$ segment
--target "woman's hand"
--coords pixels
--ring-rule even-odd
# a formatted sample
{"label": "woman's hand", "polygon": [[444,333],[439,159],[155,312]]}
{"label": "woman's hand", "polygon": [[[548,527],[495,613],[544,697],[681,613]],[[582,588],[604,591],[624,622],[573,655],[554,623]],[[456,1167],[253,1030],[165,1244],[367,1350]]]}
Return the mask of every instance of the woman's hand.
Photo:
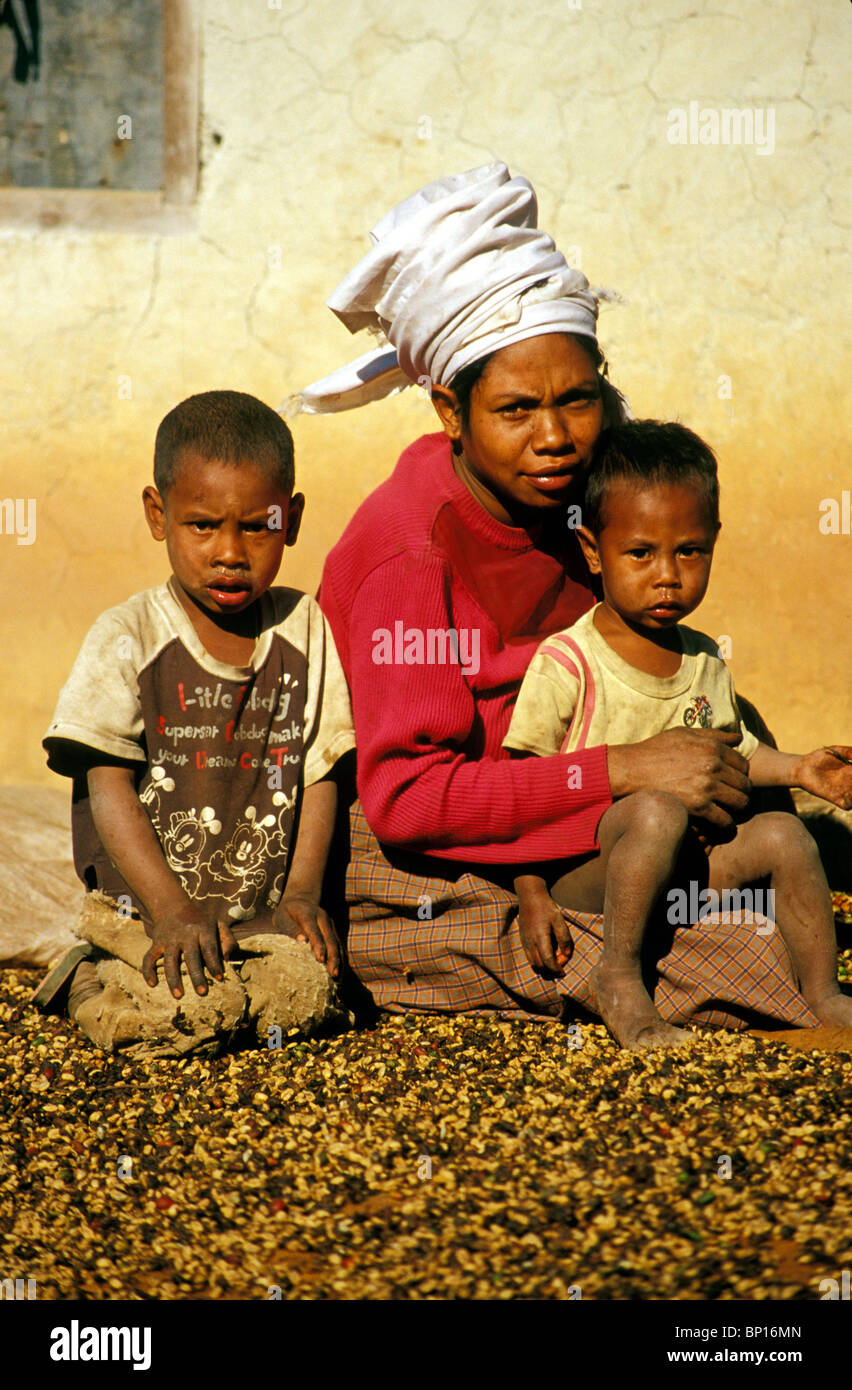
{"label": "woman's hand", "polygon": [[570,933],[561,910],[548,893],[543,879],[533,875],[524,875],[515,879],[515,887],[519,900],[519,927],[522,944],[532,969],[541,974],[561,975],[573,949]]}
{"label": "woman's hand", "polygon": [[733,825],[735,814],[744,810],[748,802],[751,789],[748,773],[748,761],[735,750],[742,736],[738,733],[707,729],[693,730],[685,728],[668,730],[638,744],[607,746],[607,757],[610,785],[615,798],[646,788],[668,792],[678,797],[690,813],[718,827]]}
{"label": "woman's hand", "polygon": [[342,958],[342,948],[332,920],[320,906],[315,897],[308,893],[285,894],[275,911],[273,920],[275,931],[301,941],[307,941],[318,961],[325,966],[333,979],[339,978]]}
{"label": "woman's hand", "polygon": [[829,801],[845,810],[852,809],[852,747],[837,744],[836,754],[829,748],[818,749],[798,759],[795,766],[795,785]]}

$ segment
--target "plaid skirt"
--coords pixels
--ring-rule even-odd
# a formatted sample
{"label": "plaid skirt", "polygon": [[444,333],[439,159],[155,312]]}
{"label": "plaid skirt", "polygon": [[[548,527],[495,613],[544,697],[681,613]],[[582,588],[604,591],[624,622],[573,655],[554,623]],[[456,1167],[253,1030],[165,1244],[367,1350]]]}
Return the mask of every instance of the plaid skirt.
{"label": "plaid skirt", "polygon": [[[368,826],[359,800],[350,810],[350,856],[345,885],[349,919],[348,954],[352,969],[383,1010],[570,1019],[597,1017],[590,975],[601,951],[603,916],[562,909],[573,941],[573,953],[560,980],[542,978],[529,965],[519,936],[517,896],[502,884],[449,861],[382,847]],[[669,1022],[696,1024],[739,1031],[752,1026],[817,1027],[818,1021],[798,991],[789,953],[777,929],[763,935],[754,924],[732,917],[731,922],[708,916],[697,925],[670,928],[653,961],[652,996],[662,1017]]]}

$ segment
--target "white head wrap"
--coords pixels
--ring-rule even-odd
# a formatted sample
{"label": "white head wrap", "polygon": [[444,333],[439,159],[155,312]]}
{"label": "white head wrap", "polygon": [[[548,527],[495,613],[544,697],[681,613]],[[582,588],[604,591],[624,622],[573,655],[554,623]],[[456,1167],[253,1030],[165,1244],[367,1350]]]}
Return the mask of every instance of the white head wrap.
{"label": "white head wrap", "polygon": [[[460,369],[501,348],[547,332],[576,333],[595,339],[599,300],[618,297],[590,285],[582,272],[569,266],[549,236],[536,227],[537,203],[533,186],[523,177],[511,177],[505,164],[493,163],[431,183],[392,209],[370,233],[374,247],[343,280],[326,303],[353,334],[366,328],[383,344],[290,398],[285,413],[322,413],[346,410],[387,396],[427,377],[429,382],[448,386]],[[613,405],[618,394],[609,386]]]}

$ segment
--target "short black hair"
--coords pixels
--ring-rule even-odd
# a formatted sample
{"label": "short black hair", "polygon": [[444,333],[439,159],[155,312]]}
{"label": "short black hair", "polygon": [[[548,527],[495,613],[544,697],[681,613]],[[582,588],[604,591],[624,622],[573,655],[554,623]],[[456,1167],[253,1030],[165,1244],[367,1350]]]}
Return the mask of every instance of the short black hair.
{"label": "short black hair", "polygon": [[[469,425],[471,400],[473,388],[484,372],[486,367],[496,354],[496,350],[470,364],[457,373],[450,383],[450,387],[457,399],[463,425],[466,430]],[[597,371],[606,373],[606,361],[604,355],[595,339],[587,335],[567,333],[588,355]]]}
{"label": "short black hair", "polygon": [[248,461],[267,471],[287,495],[292,495],[295,480],[293,441],[288,425],[273,409],[249,394],[228,390],[214,390],[191,396],[173,408],[162,421],[157,432],[154,456],[154,482],[161,495],[165,496],[174,483],[184,449],[193,449],[206,458],[234,464]]}
{"label": "short black hair", "polygon": [[700,492],[712,523],[719,527],[719,490],[716,458],[711,448],[693,432],[679,423],[665,423],[654,419],[628,422],[603,430],[596,445],[592,464],[586,478],[582,515],[583,523],[597,536],[605,524],[605,507],[607,495],[613,484],[621,482],[640,488],[664,484],[694,484]]}

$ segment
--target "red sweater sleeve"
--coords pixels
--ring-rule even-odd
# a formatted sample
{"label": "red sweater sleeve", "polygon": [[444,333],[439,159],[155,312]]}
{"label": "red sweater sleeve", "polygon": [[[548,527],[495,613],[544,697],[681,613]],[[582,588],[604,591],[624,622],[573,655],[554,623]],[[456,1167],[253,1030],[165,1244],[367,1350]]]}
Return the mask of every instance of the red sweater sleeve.
{"label": "red sweater sleeve", "polygon": [[567,758],[471,758],[463,750],[476,726],[475,700],[460,664],[383,664],[376,661],[378,630],[394,632],[396,623],[423,630],[453,627],[446,562],[436,553],[406,553],[382,564],[365,579],[353,601],[348,633],[340,634],[339,647],[348,652],[357,750],[359,792],[369,825],[382,843],[465,861],[506,864],[561,858],[596,849],[596,827],[611,798],[604,747],[572,753],[570,782]]}

